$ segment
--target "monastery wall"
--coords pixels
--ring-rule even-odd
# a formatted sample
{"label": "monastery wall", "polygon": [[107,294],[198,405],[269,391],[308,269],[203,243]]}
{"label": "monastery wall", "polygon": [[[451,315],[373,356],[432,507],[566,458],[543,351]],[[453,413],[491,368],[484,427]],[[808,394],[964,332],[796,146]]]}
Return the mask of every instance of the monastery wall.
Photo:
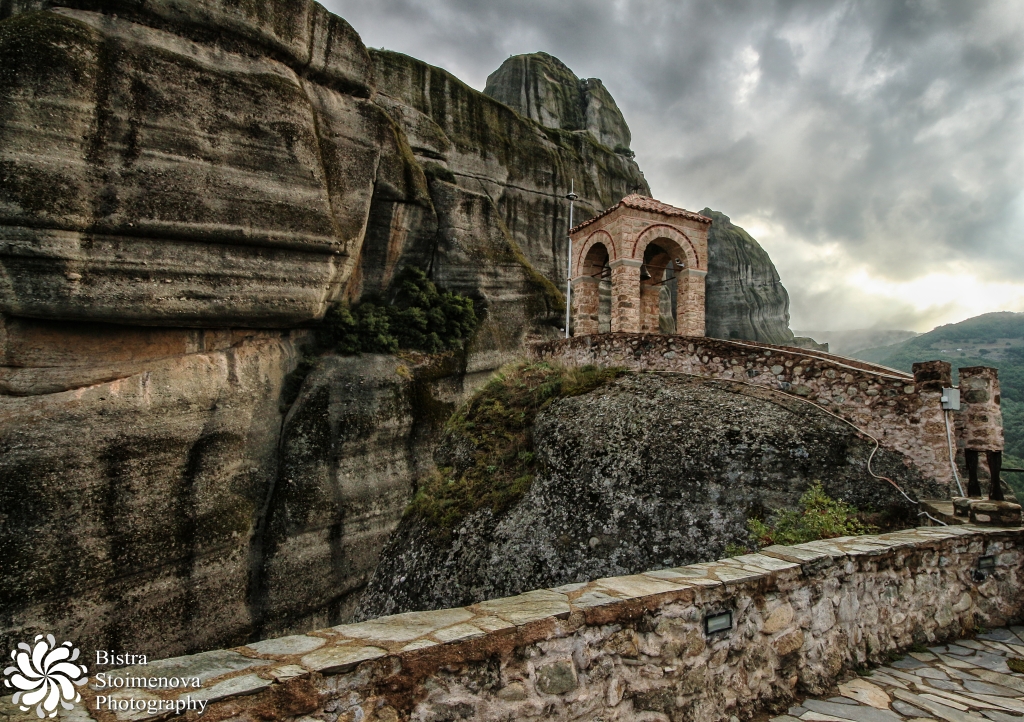
{"label": "monastery wall", "polygon": [[[531,347],[534,358],[576,365],[592,364],[624,367],[638,371],[666,371],[739,381],[801,397],[838,416],[875,438],[884,447],[902,454],[925,475],[956,491],[949,457],[949,441],[954,423],[951,419],[949,437],[940,401],[942,388],[951,385],[948,362],[929,362],[915,365],[915,375],[821,352],[749,342],[663,335],[601,334],[548,342]],[[1001,418],[996,414],[971,413],[970,398],[964,400],[963,418],[974,426],[999,426],[998,432],[1001,439]],[[984,432],[975,428],[975,435],[994,435],[996,431]],[[992,404],[990,395],[981,403]]]}
{"label": "monastery wall", "polygon": [[[798,693],[821,694],[846,670],[880,662],[916,644],[934,644],[956,639],[980,626],[999,627],[1022,619],[1024,599],[1019,593],[1024,574],[1024,530],[954,526],[770,547],[753,554],[713,562],[539,590],[461,608],[404,614],[150,664],[111,675],[200,676],[203,688],[182,692],[119,690],[114,697],[125,710],[97,709],[99,691],[85,688],[84,705],[99,722],[153,719],[159,715],[127,710],[128,700],[200,698],[208,703],[202,720],[248,722],[271,719],[337,722],[554,719],[652,720],[697,719],[715,722],[789,704]],[[706,617],[731,611],[731,629],[707,633]]]}

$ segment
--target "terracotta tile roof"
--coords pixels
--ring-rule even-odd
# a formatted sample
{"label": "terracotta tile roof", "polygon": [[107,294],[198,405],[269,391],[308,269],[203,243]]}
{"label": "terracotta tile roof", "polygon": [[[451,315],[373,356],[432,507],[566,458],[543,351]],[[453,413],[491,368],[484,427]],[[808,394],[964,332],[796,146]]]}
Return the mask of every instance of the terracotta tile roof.
{"label": "terracotta tile roof", "polygon": [[708,224],[712,223],[711,219],[696,213],[672,206],[652,198],[633,193],[625,197],[617,204],[590,219],[579,224],[570,230],[570,235],[606,216],[622,206],[639,210],[657,213],[670,216],[682,217],[691,220]]}

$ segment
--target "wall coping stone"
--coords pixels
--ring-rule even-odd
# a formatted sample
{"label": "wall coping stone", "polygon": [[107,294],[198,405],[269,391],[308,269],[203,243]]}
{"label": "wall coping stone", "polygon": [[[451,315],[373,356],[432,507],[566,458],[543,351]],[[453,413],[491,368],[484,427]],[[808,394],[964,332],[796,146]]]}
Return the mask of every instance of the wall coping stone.
{"label": "wall coping stone", "polygon": [[[256,700],[300,678],[331,689],[373,687],[369,679],[402,679],[401,684],[413,685],[453,664],[483,660],[510,647],[521,648],[571,637],[584,627],[626,624],[661,610],[721,605],[722,596],[746,591],[799,586],[803,580],[832,567],[838,573],[853,560],[867,565],[902,552],[916,553],[945,548],[952,542],[972,560],[997,544],[999,549],[1024,548],[1024,529],[961,526],[925,527],[877,535],[822,540],[791,546],[769,546],[755,553],[715,561],[530,591],[513,597],[489,600],[460,608],[406,613],[260,642],[230,650],[220,650],[155,662],[132,671],[149,673],[161,666],[186,676],[191,669],[206,670],[202,694],[215,707],[243,698]],[[94,712],[96,689],[84,689],[83,696],[92,716],[102,722],[119,719],[107,711]],[[1011,603],[1018,618],[1024,610],[1024,594]],[[1024,570],[1024,562],[1018,561],[1010,572],[1015,580]],[[133,722],[160,717],[141,713],[132,716]],[[180,692],[157,692],[157,696],[172,698]],[[218,713],[208,719],[223,719],[226,714]]]}

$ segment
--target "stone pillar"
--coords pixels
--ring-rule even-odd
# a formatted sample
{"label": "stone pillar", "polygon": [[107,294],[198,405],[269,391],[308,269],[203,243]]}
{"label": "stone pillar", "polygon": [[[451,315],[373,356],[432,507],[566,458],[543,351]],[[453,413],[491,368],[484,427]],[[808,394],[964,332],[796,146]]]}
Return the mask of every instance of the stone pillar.
{"label": "stone pillar", "polygon": [[599,279],[585,276],[574,279],[572,283],[572,302],[573,336],[581,336],[599,333]]}
{"label": "stone pillar", "polygon": [[640,288],[640,332],[656,334],[660,332],[660,285],[642,284]]}
{"label": "stone pillar", "polygon": [[988,367],[965,367],[960,369],[961,419],[962,436],[969,469],[969,496],[980,495],[981,490],[977,480],[978,452],[986,452],[990,475],[990,500],[1003,501],[1003,495],[1000,478],[1001,459],[1004,442],[1002,419],[1000,405],[1000,389],[997,369]]}
{"label": "stone pillar", "polygon": [[677,273],[677,308],[676,331],[678,335],[701,337],[705,336],[705,280],[706,272],[696,269],[686,268]]}
{"label": "stone pillar", "polygon": [[988,367],[966,367],[960,369],[961,415],[964,447],[976,451],[1002,451],[1004,443],[1002,419],[1000,405],[1000,390],[997,369]]}
{"label": "stone pillar", "polygon": [[918,393],[925,392],[937,392],[941,394],[942,388],[952,388],[951,363],[939,360],[915,363],[912,367],[915,387]]}
{"label": "stone pillar", "polygon": [[640,326],[640,269],[643,261],[631,259],[618,259],[609,264],[611,268],[612,291],[611,332],[638,333]]}

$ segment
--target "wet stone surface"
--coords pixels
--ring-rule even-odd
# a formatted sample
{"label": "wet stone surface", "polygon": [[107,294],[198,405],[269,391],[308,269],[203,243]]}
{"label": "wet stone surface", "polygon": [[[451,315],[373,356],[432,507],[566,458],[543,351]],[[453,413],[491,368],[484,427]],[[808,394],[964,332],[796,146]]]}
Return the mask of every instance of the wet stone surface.
{"label": "wet stone surface", "polygon": [[897,722],[901,720],[916,722],[993,722],[1024,721],[1024,674],[1012,671],[1007,663],[1013,659],[1024,660],[1024,627],[1016,626],[989,631],[953,644],[931,647],[926,651],[912,652],[902,659],[841,683],[839,687],[840,698],[807,699],[789,709],[787,714],[770,718],[771,722],[790,722],[797,720],[840,722]]}

